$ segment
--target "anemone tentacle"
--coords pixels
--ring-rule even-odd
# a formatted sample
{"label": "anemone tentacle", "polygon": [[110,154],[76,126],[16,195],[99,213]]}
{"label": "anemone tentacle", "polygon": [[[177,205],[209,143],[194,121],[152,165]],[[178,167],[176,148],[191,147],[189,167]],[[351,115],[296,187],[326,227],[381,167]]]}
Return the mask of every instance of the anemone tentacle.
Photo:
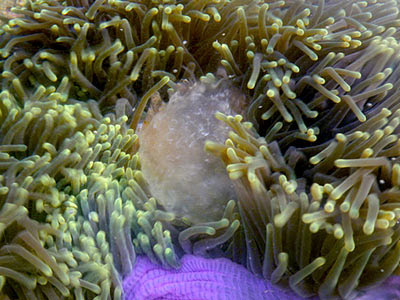
{"label": "anemone tentacle", "polygon": [[[349,299],[359,292],[379,285],[397,271],[400,259],[399,150],[400,103],[399,2],[395,0],[340,1],[320,0],[305,1],[247,0],[180,1],[88,0],[32,0],[11,9],[12,16],[1,16],[0,49],[1,88],[0,95],[0,297],[7,299],[119,299],[123,298],[122,281],[134,268],[137,255],[142,255],[166,268],[179,269],[183,254],[229,258],[274,284],[285,286],[303,297],[317,295],[322,299],[334,297]],[[238,198],[219,207],[221,219],[195,223],[169,211],[151,192],[138,151],[141,142],[136,133],[151,112],[147,104],[156,91],[167,101],[167,92],[176,92],[185,85],[189,87],[199,79],[209,88],[226,81],[241,92],[228,97],[246,96],[237,116],[216,113],[217,120],[232,130],[223,140],[210,140],[205,143],[205,149],[223,161]],[[194,104],[187,117],[197,112]]]}

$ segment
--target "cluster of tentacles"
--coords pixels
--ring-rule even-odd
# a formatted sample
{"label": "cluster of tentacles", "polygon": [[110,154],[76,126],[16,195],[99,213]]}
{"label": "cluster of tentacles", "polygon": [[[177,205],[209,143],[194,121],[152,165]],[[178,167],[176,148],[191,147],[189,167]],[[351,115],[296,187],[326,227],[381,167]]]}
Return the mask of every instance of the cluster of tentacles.
{"label": "cluster of tentacles", "polygon": [[[400,260],[400,91],[400,31],[399,4],[396,0],[296,1],[210,0],[154,1],[84,0],[29,0],[25,6],[11,9],[17,17],[9,20],[0,29],[0,69],[2,73],[0,99],[0,297],[7,299],[121,299],[123,295],[121,279],[132,271],[137,255],[143,255],[167,268],[178,268],[183,254],[229,258],[276,285],[286,287],[305,297],[318,294],[321,299],[351,298],[355,291],[376,287],[396,271]],[[163,97],[180,79],[197,77],[210,86],[218,80],[212,73],[222,74],[246,95],[249,104],[244,116],[215,116],[233,129],[224,145],[208,141],[204,148],[222,159],[238,195],[238,200],[229,202],[220,221],[194,225],[167,212],[149,193],[137,153],[140,143],[135,131],[146,111],[147,100],[158,90]]]}

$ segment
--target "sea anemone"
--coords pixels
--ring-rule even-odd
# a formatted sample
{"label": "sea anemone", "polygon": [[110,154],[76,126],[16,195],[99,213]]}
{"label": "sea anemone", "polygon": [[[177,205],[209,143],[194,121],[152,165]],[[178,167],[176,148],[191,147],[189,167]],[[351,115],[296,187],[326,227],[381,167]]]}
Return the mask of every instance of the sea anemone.
{"label": "sea anemone", "polygon": [[38,83],[47,85],[59,82],[64,76],[68,76],[73,84],[72,95],[82,100],[95,97],[100,102],[101,108],[114,106],[117,98],[126,97],[132,105],[137,104],[137,99],[154,84],[158,77],[167,76],[173,80],[194,74],[201,74],[202,70],[188,48],[199,42],[193,33],[202,31],[205,24],[219,21],[220,17],[216,6],[218,2],[206,1],[198,3],[194,1],[188,3],[148,1],[107,1],[103,0],[63,1],[29,1],[24,8],[12,8],[13,12],[23,16],[11,20],[2,28],[3,34],[0,46],[3,59],[3,88],[15,89],[12,80],[17,80],[26,87],[34,87]]}
{"label": "sea anemone", "polygon": [[[344,299],[350,298],[355,288],[365,289],[377,286],[393,273],[400,261],[399,199],[395,194],[399,187],[399,164],[385,156],[389,153],[398,157],[398,137],[393,135],[389,142],[382,132],[392,133],[399,124],[399,110],[392,117],[383,121],[379,137],[357,130],[348,135],[339,134],[325,149],[309,160],[317,166],[310,170],[311,185],[305,177],[298,178],[290,164],[296,161],[296,153],[289,153],[286,157],[280,152],[276,142],[268,143],[253,132],[251,123],[242,123],[241,116],[229,117],[217,113],[217,118],[229,124],[233,130],[224,145],[211,142],[206,142],[206,149],[219,156],[226,164],[230,178],[234,181],[238,195],[241,221],[246,239],[246,252],[232,259],[245,264],[247,268],[276,284],[287,284],[301,296],[308,297],[317,293],[323,299],[339,295]],[[322,165],[324,173],[317,173],[318,163]],[[385,110],[381,115],[389,115],[391,111]],[[370,127],[375,120],[369,119]]]}
{"label": "sea anemone", "polygon": [[[179,229],[173,226],[174,215],[160,209],[154,198],[150,198],[137,154],[138,140],[128,123],[124,104],[117,103],[115,113],[103,116],[95,101],[84,103],[68,98],[70,84],[66,76],[59,86],[39,87],[33,92],[21,88],[27,100],[20,104],[7,90],[1,93],[1,186],[1,204],[0,216],[2,237],[0,251],[2,287],[1,297],[31,299],[73,297],[77,299],[90,299],[97,295],[119,299],[122,293],[121,277],[131,273],[137,254],[145,254],[154,262],[160,263],[167,267],[179,268],[179,258],[175,251],[205,253],[230,239],[238,225],[237,216],[233,216],[234,202],[229,202],[220,222],[189,227],[180,222]],[[216,240],[204,238],[211,235]],[[198,236],[203,236],[200,244]]]}
{"label": "sea anemone", "polygon": [[[118,299],[123,296],[121,279],[131,274],[137,255],[143,255],[166,268],[179,268],[183,254],[229,258],[274,284],[289,288],[304,297],[318,294],[322,300],[337,296],[347,300],[359,291],[376,287],[396,271],[400,261],[399,142],[400,109],[399,98],[399,3],[393,0],[347,1],[280,1],[226,0],[203,1],[31,0],[24,7],[11,9],[18,17],[1,26],[0,47],[2,77],[0,99],[0,296],[8,299],[63,298],[92,299],[97,297]],[[218,206],[215,216],[199,220],[169,209],[152,187],[157,170],[142,171],[140,141],[134,131],[145,126],[163,115],[147,108],[148,100],[157,92],[167,102],[167,88],[171,88],[171,108],[176,97],[187,95],[182,90],[203,87],[205,96],[227,80],[229,88],[240,92],[227,94],[231,98],[244,97],[245,107],[216,113],[213,127],[225,128],[218,137],[206,135],[197,142],[226,165],[226,174],[234,187]],[[189,121],[201,106],[194,101],[180,112]],[[185,77],[193,82],[176,84]],[[216,96],[219,104],[230,101]],[[179,168],[188,167],[190,159]]]}

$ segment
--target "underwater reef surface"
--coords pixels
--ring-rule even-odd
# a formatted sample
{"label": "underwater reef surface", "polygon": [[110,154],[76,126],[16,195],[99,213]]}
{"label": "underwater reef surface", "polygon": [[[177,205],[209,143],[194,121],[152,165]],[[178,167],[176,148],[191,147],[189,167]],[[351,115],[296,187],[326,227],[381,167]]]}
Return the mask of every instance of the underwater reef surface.
{"label": "underwater reef surface", "polygon": [[[348,299],[381,292],[398,280],[400,253],[400,62],[400,3],[395,0],[285,0],[180,0],[65,0],[32,0],[10,10],[17,17],[1,16],[0,44],[0,299],[124,299],[124,280],[143,262],[159,266],[167,272],[183,272],[187,255],[201,259],[225,259],[241,266],[265,283],[294,293],[302,298]],[[185,92],[197,85],[203,87],[197,92],[200,99],[227,92],[229,110],[214,112],[187,132],[177,127],[184,139],[167,141],[172,147],[185,153],[186,146],[196,141],[209,157],[221,162],[229,192],[212,215],[205,212],[196,220],[186,213],[197,208],[183,202],[184,214],[168,207],[151,192],[158,189],[158,166],[165,166],[177,186],[178,169],[209,170],[211,166],[192,159],[171,163],[161,154],[155,157],[153,174],[145,172],[142,165],[148,152],[141,152],[141,136],[177,99],[187,108],[174,115],[177,120],[195,121],[201,105],[185,102]],[[196,131],[203,121],[222,126],[217,136],[207,134],[198,140]]]}

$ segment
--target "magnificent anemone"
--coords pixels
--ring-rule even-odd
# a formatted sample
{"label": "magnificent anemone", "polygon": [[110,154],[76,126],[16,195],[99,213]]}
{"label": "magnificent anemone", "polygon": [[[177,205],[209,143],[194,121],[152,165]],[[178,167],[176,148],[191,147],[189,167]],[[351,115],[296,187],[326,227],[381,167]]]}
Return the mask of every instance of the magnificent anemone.
{"label": "magnificent anemone", "polygon": [[[144,253],[155,262],[161,262],[166,266],[179,267],[179,261],[174,249],[186,249],[194,247],[199,254],[204,247],[210,248],[208,244],[202,246],[194,242],[200,234],[220,236],[232,224],[236,229],[238,224],[233,212],[234,202],[229,203],[221,221],[184,230],[175,228],[172,223],[174,216],[159,209],[154,198],[149,198],[145,180],[140,170],[140,164],[137,154],[138,140],[127,122],[127,111],[121,110],[103,117],[95,102],[83,103],[62,96],[68,94],[70,85],[66,76],[61,86],[41,87],[31,93],[26,90],[27,100],[21,106],[7,90],[1,93],[1,131],[2,137],[1,154],[1,195],[2,207],[0,220],[2,225],[1,262],[0,272],[3,277],[3,294],[11,298],[32,299],[46,297],[53,299],[72,296],[78,299],[88,299],[96,296],[121,298],[121,285],[120,274],[127,275],[132,269],[137,254]],[[214,245],[219,245],[230,237],[232,233]],[[169,230],[162,229],[165,223]]]}
{"label": "magnificent anemone", "polygon": [[52,84],[59,82],[64,75],[68,75],[74,85],[72,94],[82,100],[86,98],[97,98],[102,108],[113,106],[118,97],[127,98],[132,105],[136,104],[137,96],[148,90],[159,77],[167,76],[173,80],[194,74],[200,75],[202,71],[190,48],[201,42],[194,33],[203,31],[205,24],[219,22],[221,18],[217,8],[220,4],[208,1],[187,3],[148,1],[107,1],[103,0],[89,1],[29,1],[25,7],[12,9],[13,12],[23,16],[9,21],[2,29],[4,33],[1,44],[2,49],[1,54],[4,60],[3,73],[3,88],[15,89],[16,81],[27,87],[34,87],[37,83]]}
{"label": "magnificent anemone", "polygon": [[[318,294],[322,300],[334,297],[351,298],[356,291],[375,287],[395,272],[400,262],[399,141],[400,110],[399,97],[399,3],[393,0],[347,1],[276,1],[224,0],[206,1],[31,0],[23,7],[11,9],[17,16],[1,26],[0,161],[0,296],[6,299],[92,299],[96,297],[118,299],[122,297],[121,281],[134,267],[136,255],[144,255],[167,268],[179,268],[181,256],[186,253],[212,257],[227,257],[274,284],[286,287],[305,297]],[[232,130],[225,139],[205,142],[205,150],[221,159],[234,186],[235,201],[224,201],[218,219],[198,223],[167,210],[151,193],[151,188],[141,169],[140,140],[134,132],[148,115],[147,102],[156,91],[167,101],[167,87],[173,95],[179,95],[178,80],[199,78],[207,89],[218,89],[222,79],[246,97],[243,115],[230,116],[217,112],[216,119]],[[195,102],[185,113],[196,114]]]}

